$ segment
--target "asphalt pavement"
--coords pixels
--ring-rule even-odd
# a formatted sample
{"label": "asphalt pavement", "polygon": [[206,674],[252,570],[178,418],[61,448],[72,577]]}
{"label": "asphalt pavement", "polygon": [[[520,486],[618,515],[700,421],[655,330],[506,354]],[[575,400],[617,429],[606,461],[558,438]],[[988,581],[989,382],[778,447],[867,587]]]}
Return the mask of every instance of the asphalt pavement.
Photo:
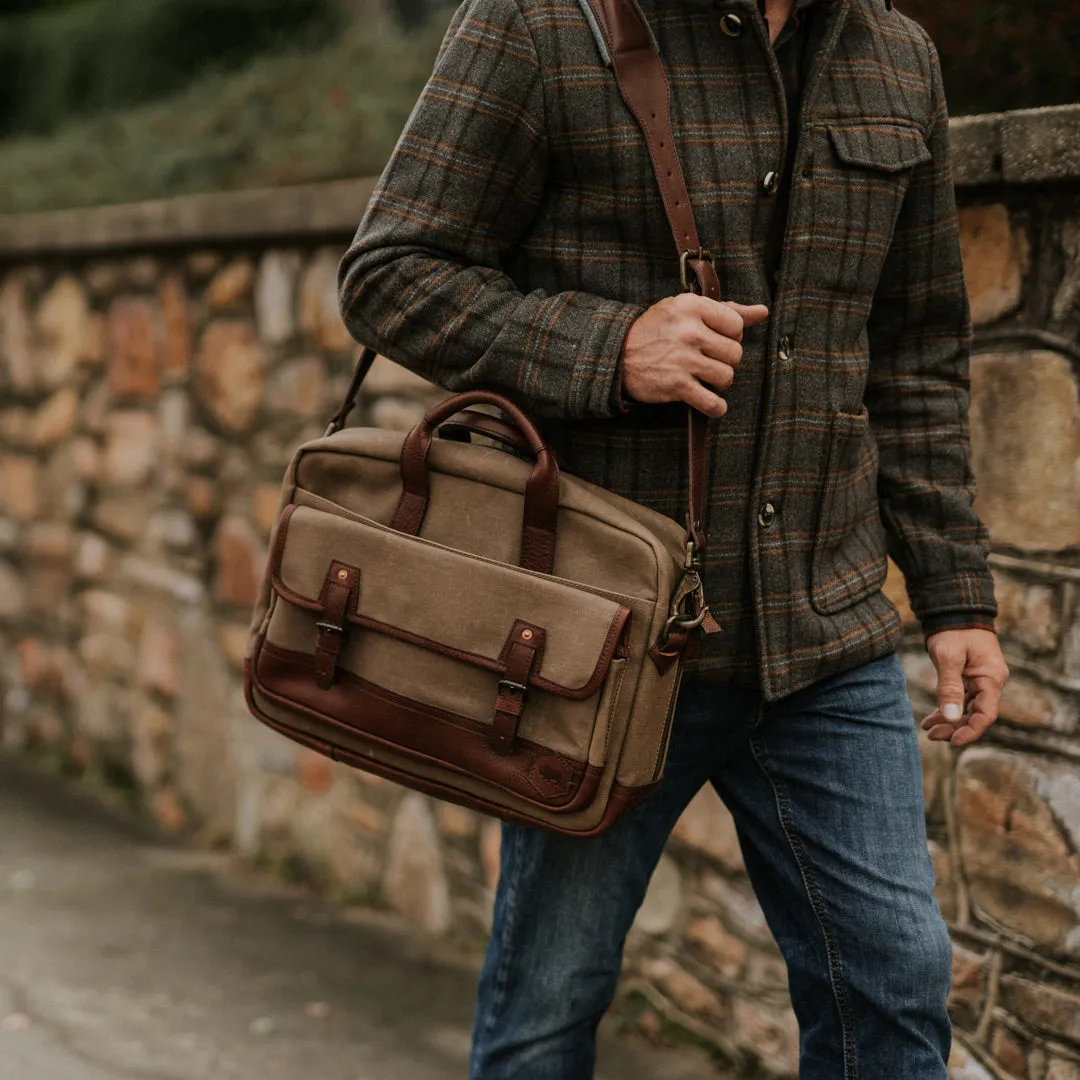
{"label": "asphalt pavement", "polygon": [[[389,917],[341,910],[303,891],[248,871],[227,854],[200,852],[165,841],[142,823],[61,780],[0,761],[0,1080],[465,1080],[476,962],[408,931]],[[598,1080],[717,1080],[719,1074],[700,1054],[687,1049],[658,1049],[637,1038],[607,1033],[602,1039]]]}

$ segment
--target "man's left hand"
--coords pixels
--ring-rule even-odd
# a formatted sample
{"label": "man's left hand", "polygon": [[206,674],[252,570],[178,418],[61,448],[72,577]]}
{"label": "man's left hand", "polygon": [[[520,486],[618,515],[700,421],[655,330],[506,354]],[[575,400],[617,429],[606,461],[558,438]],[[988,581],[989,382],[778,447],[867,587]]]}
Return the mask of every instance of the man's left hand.
{"label": "man's left hand", "polygon": [[928,639],[927,649],[938,675],[938,708],[921,724],[933,741],[950,741],[953,747],[960,748],[977,742],[997,719],[1002,691],[1010,675],[995,632],[983,629],[942,630]]}

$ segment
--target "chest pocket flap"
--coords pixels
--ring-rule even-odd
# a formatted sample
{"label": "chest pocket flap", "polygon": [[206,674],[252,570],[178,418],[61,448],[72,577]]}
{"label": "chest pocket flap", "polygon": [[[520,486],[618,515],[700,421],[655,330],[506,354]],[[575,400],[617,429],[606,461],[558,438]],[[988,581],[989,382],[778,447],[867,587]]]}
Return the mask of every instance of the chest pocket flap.
{"label": "chest pocket flap", "polygon": [[927,145],[922,130],[915,125],[892,122],[868,123],[864,121],[855,123],[831,123],[827,125],[831,143],[839,159],[846,165],[887,172],[901,172],[932,160],[932,155]]}

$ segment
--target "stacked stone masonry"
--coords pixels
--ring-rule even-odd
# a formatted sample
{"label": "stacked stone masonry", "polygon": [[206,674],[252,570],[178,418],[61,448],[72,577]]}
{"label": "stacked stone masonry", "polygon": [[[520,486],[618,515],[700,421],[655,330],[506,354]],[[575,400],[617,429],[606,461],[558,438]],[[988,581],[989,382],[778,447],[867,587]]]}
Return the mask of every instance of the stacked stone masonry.
{"label": "stacked stone masonry", "polygon": [[[356,353],[336,313],[335,267],[369,188],[361,182],[277,194],[261,193],[0,222],[0,744],[5,754],[44,753],[71,770],[130,781],[162,828],[220,844],[318,882],[347,901],[389,906],[427,933],[451,935],[479,948],[487,931],[499,865],[498,824],[331,764],[250,721],[240,692],[242,654],[282,472],[295,445],[320,433],[344,391]],[[956,127],[961,220],[977,339],[972,369],[972,420],[980,509],[992,532],[1003,641],[1014,673],[998,725],[984,743],[961,753],[925,743],[925,795],[939,900],[954,934],[954,1077],[966,1080],[1080,1080],[1080,166],[1063,174],[1057,146],[1063,130],[1080,139],[1080,108],[966,121]],[[785,969],[746,878],[733,822],[714,793],[705,789],[679,823],[631,935],[623,993],[646,1033],[672,1022],[719,1047],[729,1060],[786,1078],[797,1074],[797,1028],[788,1003]],[[402,429],[414,424],[439,391],[382,360],[364,387],[361,422]],[[935,682],[895,568],[886,586],[908,625],[904,653],[916,714],[929,712]],[[1048,131],[1039,157],[1038,124]]]}

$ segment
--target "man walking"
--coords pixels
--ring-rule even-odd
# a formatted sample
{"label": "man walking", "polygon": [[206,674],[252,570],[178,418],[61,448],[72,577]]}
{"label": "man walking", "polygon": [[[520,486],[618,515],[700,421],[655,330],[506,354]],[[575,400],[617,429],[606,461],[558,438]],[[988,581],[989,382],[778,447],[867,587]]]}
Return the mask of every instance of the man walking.
{"label": "man walking", "polygon": [[750,878],[787,963],[805,1080],[869,1077],[944,1080],[951,1036],[945,1003],[951,975],[949,937],[932,894],[916,733],[898,658],[899,617],[881,590],[889,552],[902,568],[939,677],[939,709],[923,723],[932,738],[968,746],[994,722],[1007,672],[993,629],[995,610],[985,531],[974,514],[967,422],[969,317],[961,267],[940,67],[930,39],[887,0],[638,0],[669,76],[673,124],[701,239],[711,250],[727,304],[679,291],[679,264],[644,141],[613,80],[606,46],[586,3],[575,0],[468,0],[454,17],[438,61],[342,264],[342,311],[354,336],[449,389],[492,388],[518,400],[539,418],[563,469],[678,518],[686,501],[685,405],[713,417],[704,588],[723,632],[705,638],[684,682],[665,776],[659,791],[601,838],[582,842],[506,825],[492,939],[480,983],[471,1066],[473,1080],[587,1080],[593,1073],[596,1026],[613,998],[625,938],[671,828],[701,786],[712,782],[735,818]]}

